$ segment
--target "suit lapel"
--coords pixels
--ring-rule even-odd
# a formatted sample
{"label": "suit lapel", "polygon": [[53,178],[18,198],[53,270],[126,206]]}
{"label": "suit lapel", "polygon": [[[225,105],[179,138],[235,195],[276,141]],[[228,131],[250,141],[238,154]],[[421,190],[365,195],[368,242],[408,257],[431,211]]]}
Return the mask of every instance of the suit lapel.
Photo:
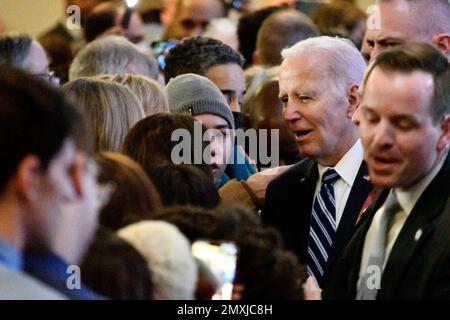
{"label": "suit lapel", "polygon": [[378,297],[380,299],[390,299],[395,295],[395,291],[401,280],[405,270],[413,258],[417,248],[433,233],[433,222],[442,212],[447,200],[449,196],[449,189],[442,186],[449,186],[450,176],[450,156],[448,156],[443,167],[435,178],[426,189],[420,198],[407,219],[396,240],[389,257],[382,277],[381,288]]}
{"label": "suit lapel", "polygon": [[364,161],[363,161],[359,169],[352,188],[349,195],[348,200],[345,206],[343,214],[337,230],[336,231],[335,239],[333,245],[333,249],[329,261],[332,261],[346,244],[352,233],[355,227],[355,224],[360,211],[368,195],[373,188],[373,186],[369,181],[367,167]]}
{"label": "suit lapel", "polygon": [[364,216],[362,221],[356,226],[352,237],[344,253],[346,255],[353,256],[350,259],[351,265],[348,280],[349,278],[349,289],[353,291],[352,297],[356,297],[356,287],[359,277],[359,273],[361,265],[362,253],[364,247],[365,239],[367,233],[371,225],[373,218],[378,210],[383,204],[390,190],[382,190],[379,194],[373,203],[371,207],[368,208],[366,213]]}
{"label": "suit lapel", "polygon": [[[298,176],[295,190],[293,190],[293,197],[292,202],[298,205],[292,212],[296,215],[295,223],[291,226],[295,229],[294,233],[301,237],[297,242],[300,246],[297,253],[301,256],[302,263],[306,263],[308,242],[309,238],[309,232],[311,217],[312,206],[313,202],[315,189],[318,177],[318,171],[316,163],[308,158],[305,162],[304,170],[301,175]],[[301,197],[301,201],[297,200]]]}

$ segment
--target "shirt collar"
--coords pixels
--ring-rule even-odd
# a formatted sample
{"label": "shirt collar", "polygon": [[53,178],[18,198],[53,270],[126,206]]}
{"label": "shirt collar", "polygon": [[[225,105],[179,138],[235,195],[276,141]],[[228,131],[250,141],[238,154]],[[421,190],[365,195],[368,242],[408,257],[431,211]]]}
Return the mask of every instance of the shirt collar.
{"label": "shirt collar", "polygon": [[0,263],[12,270],[18,271],[22,270],[23,266],[23,261],[22,254],[14,247],[6,241],[0,238]]}
{"label": "shirt collar", "polygon": [[397,188],[394,189],[399,203],[405,213],[409,215],[422,194],[441,169],[448,155],[444,155],[436,167],[432,170],[421,180],[412,187],[406,190],[401,190]]}
{"label": "shirt collar", "polygon": [[[359,168],[363,160],[363,151],[362,144],[359,138],[354,144],[347,152],[339,161],[334,167],[335,171],[339,174],[340,178],[344,180],[351,188],[355,180],[358,172],[355,168]],[[321,182],[322,176],[326,170],[330,168],[318,164],[319,177]]]}

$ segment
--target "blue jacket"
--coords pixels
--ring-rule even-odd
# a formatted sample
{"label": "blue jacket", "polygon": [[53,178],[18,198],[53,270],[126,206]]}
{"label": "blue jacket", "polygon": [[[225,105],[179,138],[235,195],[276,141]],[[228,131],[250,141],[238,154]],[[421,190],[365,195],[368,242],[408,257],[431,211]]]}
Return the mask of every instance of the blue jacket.
{"label": "blue jacket", "polygon": [[256,167],[250,163],[248,156],[239,148],[234,144],[233,153],[233,163],[228,164],[224,173],[217,183],[219,189],[231,179],[243,180],[247,180],[249,177],[257,172]]}
{"label": "blue jacket", "polygon": [[68,289],[67,281],[71,274],[67,272],[69,265],[60,257],[50,252],[45,252],[29,251],[25,253],[25,271],[36,278],[50,286],[71,299],[76,300],[103,300],[106,298],[97,294],[81,282],[81,289]]}

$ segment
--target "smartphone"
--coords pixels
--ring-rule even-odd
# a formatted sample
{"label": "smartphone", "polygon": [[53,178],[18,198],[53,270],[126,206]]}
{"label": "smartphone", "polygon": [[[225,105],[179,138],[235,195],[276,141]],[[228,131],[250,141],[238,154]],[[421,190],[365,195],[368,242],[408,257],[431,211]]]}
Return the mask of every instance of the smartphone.
{"label": "smartphone", "polygon": [[214,300],[232,300],[233,284],[235,278],[237,257],[238,250],[235,244],[231,242],[221,241],[199,240],[192,244],[192,255],[203,262],[209,269],[216,279],[217,286],[215,289],[215,293],[212,298]]}
{"label": "smartphone", "polygon": [[154,55],[158,62],[160,70],[164,70],[165,66],[165,57],[171,48],[172,48],[176,46],[176,42],[172,42],[154,41],[151,45]]}

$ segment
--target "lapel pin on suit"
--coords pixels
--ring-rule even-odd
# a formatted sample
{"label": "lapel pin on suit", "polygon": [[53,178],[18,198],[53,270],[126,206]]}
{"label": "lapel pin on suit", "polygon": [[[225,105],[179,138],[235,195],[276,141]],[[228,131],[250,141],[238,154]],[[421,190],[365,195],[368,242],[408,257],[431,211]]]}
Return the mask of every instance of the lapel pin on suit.
{"label": "lapel pin on suit", "polygon": [[414,236],[415,241],[419,241],[423,233],[422,229],[418,229],[416,233],[415,234],[415,238]]}
{"label": "lapel pin on suit", "polygon": [[369,175],[364,175],[363,177],[365,180],[370,182],[370,180],[371,180]]}

